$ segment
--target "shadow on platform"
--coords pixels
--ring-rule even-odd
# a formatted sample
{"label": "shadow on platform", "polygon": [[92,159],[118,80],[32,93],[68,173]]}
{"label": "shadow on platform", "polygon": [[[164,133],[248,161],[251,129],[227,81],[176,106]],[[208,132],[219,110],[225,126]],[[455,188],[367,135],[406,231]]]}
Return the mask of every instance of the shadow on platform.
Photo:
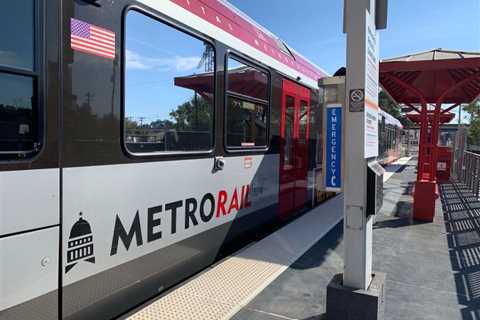
{"label": "shadow on platform", "polygon": [[343,223],[339,223],[329,231],[322,239],[322,241],[319,241],[313,246],[301,257],[290,266],[290,268],[302,270],[302,269],[306,269],[315,268],[323,265],[331,252],[335,251],[338,246],[342,243],[343,239]]}
{"label": "shadow on platform", "polygon": [[480,201],[465,185],[457,183],[445,183],[440,185],[440,192],[447,235],[450,259],[457,289],[458,303],[465,307],[461,310],[462,318],[466,320],[480,319]]}
{"label": "shadow on platform", "polygon": [[398,173],[402,172],[405,168],[406,166],[403,164],[394,164],[387,166],[385,169],[386,172]]}
{"label": "shadow on platform", "polygon": [[[373,229],[390,228],[399,228],[414,225],[426,224],[426,222],[417,221],[412,219],[411,219],[410,215],[406,216],[395,216],[400,218],[399,219],[385,220],[378,221],[374,224]],[[399,207],[405,206],[406,207],[411,207],[411,203],[405,202],[399,202]]]}

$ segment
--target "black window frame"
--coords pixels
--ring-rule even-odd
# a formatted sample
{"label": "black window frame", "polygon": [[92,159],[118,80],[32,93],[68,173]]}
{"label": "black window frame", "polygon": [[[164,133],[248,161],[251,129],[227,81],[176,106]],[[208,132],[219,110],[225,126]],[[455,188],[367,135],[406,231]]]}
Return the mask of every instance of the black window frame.
{"label": "black window frame", "polygon": [[[226,152],[231,153],[235,153],[246,152],[253,153],[261,151],[268,151],[270,147],[271,112],[272,96],[272,79],[270,70],[267,67],[253,61],[232,50],[227,50],[225,55],[224,70],[224,130],[223,139]],[[266,121],[266,145],[262,146],[229,146],[227,138],[228,132],[228,98],[229,96],[249,102],[259,104],[266,105],[267,108],[266,113],[267,118]],[[260,99],[229,91],[228,86],[228,62],[230,57],[238,62],[261,71],[267,75],[268,82],[267,87],[267,101]]]}
{"label": "black window frame", "polygon": [[33,98],[32,107],[32,114],[36,108],[36,117],[32,117],[32,122],[35,126],[35,130],[36,140],[33,144],[33,149],[29,150],[0,151],[0,162],[12,162],[32,161],[39,156],[45,145],[46,114],[45,101],[45,74],[44,70],[45,62],[45,38],[44,34],[45,26],[45,16],[46,12],[44,0],[32,0],[34,8],[33,9],[34,28],[33,33],[34,40],[33,49],[33,65],[32,70],[25,68],[0,64],[0,74],[7,74],[15,76],[26,77],[32,79]]}
{"label": "black window frame", "polygon": [[[216,147],[216,129],[217,107],[217,51],[216,42],[212,39],[197,31],[165,15],[155,12],[150,8],[138,5],[129,5],[123,12],[122,23],[121,66],[121,130],[121,144],[124,153],[128,156],[140,159],[169,159],[183,157],[191,158],[197,156],[208,156],[214,154]],[[143,15],[146,17],[173,29],[190,36],[196,39],[210,44],[213,49],[214,55],[214,62],[213,79],[214,77],[213,89],[211,143],[210,149],[194,151],[195,150],[183,151],[170,151],[140,152],[133,152],[128,149],[126,141],[125,121],[126,115],[126,105],[125,101],[126,85],[126,40],[127,16],[130,11],[134,11]]]}

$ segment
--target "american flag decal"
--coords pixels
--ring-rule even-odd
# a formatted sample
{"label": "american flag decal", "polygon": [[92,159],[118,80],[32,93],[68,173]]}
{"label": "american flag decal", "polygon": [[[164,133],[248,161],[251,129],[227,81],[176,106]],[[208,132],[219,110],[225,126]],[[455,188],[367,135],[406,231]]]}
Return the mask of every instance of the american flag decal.
{"label": "american flag decal", "polygon": [[109,30],[95,26],[91,24],[72,18],[71,19],[71,49],[111,59],[115,59],[115,33]]}

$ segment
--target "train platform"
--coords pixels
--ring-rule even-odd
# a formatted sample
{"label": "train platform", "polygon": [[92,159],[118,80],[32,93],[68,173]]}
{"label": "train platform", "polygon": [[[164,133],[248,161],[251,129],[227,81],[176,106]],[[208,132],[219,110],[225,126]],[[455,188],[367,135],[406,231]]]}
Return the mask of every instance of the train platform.
{"label": "train platform", "polygon": [[[316,320],[325,319],[326,287],[332,277],[343,270],[343,249],[342,196],[340,195],[274,233],[227,258],[133,313],[128,315],[127,319],[201,319]],[[462,183],[445,183],[440,186],[441,197],[437,201],[434,223],[418,223],[411,219],[412,199],[411,192],[416,176],[416,160],[403,159],[386,169],[384,188],[384,203],[380,214],[376,216],[373,235],[374,247],[373,270],[387,273],[385,319],[446,319],[480,319],[480,203]]]}
{"label": "train platform", "polygon": [[[480,319],[480,203],[464,184],[444,183],[440,188],[441,197],[436,201],[436,214],[433,223],[418,223],[411,219],[412,198],[411,193],[416,176],[416,161],[412,160],[406,165],[401,167],[384,185],[384,204],[380,213],[376,218],[373,236],[373,270],[387,273],[385,319],[394,320],[434,319],[439,320],[467,320]],[[325,319],[326,287],[332,276],[343,271],[343,247],[342,238],[343,226],[340,222],[322,240],[318,242],[284,272],[281,276],[233,317],[237,320],[251,319],[280,320],[291,319],[316,320]]]}

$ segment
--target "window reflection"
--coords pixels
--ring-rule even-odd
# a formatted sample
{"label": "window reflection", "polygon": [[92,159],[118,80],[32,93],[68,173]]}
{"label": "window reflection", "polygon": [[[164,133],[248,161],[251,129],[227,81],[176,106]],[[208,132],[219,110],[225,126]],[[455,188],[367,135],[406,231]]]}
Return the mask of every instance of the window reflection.
{"label": "window reflection", "polygon": [[446,131],[441,131],[439,135],[439,143],[437,143],[441,146],[452,147],[454,143],[455,137],[455,131],[450,131],[444,130]]}
{"label": "window reflection", "polygon": [[0,65],[3,65],[31,70],[34,70],[34,26],[35,22],[34,15],[34,0],[17,0],[13,1],[2,1],[2,10],[0,10]]}
{"label": "window reflection", "polygon": [[230,57],[228,60],[227,87],[227,146],[245,148],[266,146],[268,133],[267,127],[268,123],[268,96],[269,79],[266,73],[254,67],[242,63],[237,60]]}
{"label": "window reflection", "polygon": [[300,109],[299,130],[299,142],[302,143],[306,144],[307,142],[307,136],[308,114],[308,104],[306,101],[302,100],[300,102]]}
{"label": "window reflection", "polygon": [[0,73],[0,152],[29,151],[34,149],[34,144],[36,137],[36,132],[34,119],[36,118],[33,100],[34,92],[34,82],[32,78],[15,75]]}
{"label": "window reflection", "polygon": [[125,77],[125,140],[127,148],[132,152],[136,153],[209,150],[213,145],[213,116],[215,55],[213,47],[205,42],[135,11],[129,11],[127,18],[125,61],[126,68]]}
{"label": "window reflection", "polygon": [[293,97],[286,95],[285,116],[285,123],[284,142],[285,146],[284,147],[284,169],[292,168],[293,164],[293,154],[294,154],[293,150],[294,146],[293,142],[294,126],[295,100]]}
{"label": "window reflection", "polygon": [[266,146],[266,125],[267,121],[266,112],[266,106],[264,105],[239,99],[234,97],[228,97],[228,116],[227,127],[228,125],[227,141],[229,146],[238,146],[245,147],[262,146]]}
{"label": "window reflection", "polygon": [[[34,0],[19,0],[15,1],[4,1],[0,15],[0,154],[3,159],[15,159],[22,158],[33,151],[37,151],[39,145],[38,126],[38,102],[36,101],[38,76],[35,69],[35,40],[36,6]],[[29,75],[24,75],[29,71],[33,73]]]}
{"label": "window reflection", "polygon": [[234,93],[266,101],[268,100],[268,78],[267,74],[253,67],[244,64],[230,57],[228,60],[228,91]]}

